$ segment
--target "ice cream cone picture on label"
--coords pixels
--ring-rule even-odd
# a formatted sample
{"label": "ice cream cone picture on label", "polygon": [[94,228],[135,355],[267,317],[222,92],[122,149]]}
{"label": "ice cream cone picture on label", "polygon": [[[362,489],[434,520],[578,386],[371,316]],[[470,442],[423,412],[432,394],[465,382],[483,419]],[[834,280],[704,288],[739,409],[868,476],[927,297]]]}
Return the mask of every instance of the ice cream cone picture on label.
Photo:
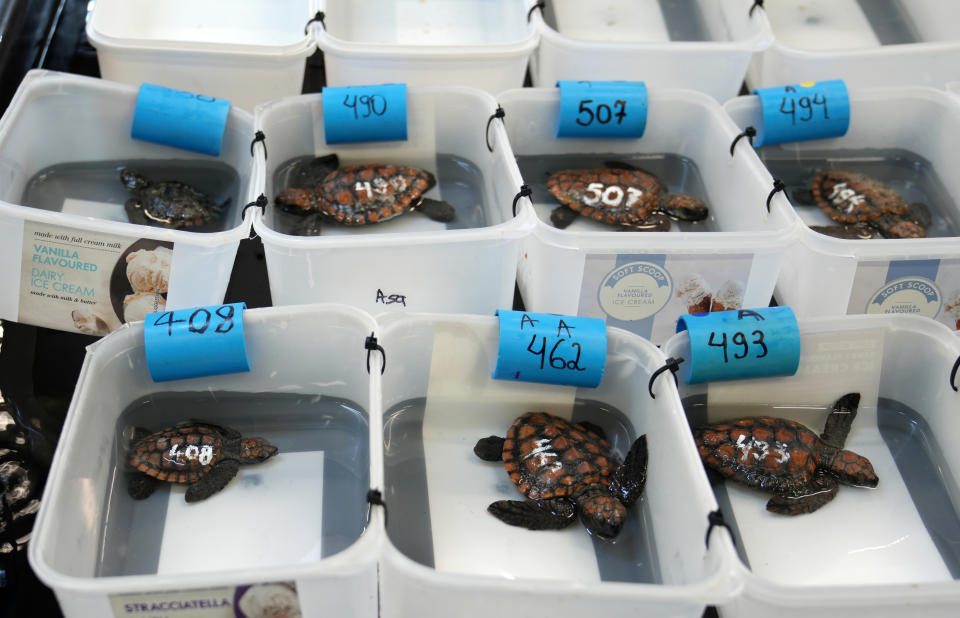
{"label": "ice cream cone picture on label", "polygon": [[677,288],[677,296],[686,308],[686,312],[691,314],[733,310],[742,309],[744,290],[743,285],[739,282],[731,280],[726,281],[714,291],[702,275],[695,273],[691,273],[680,279]]}
{"label": "ice cream cone picture on label", "polygon": [[142,321],[147,314],[164,310],[169,284],[170,267],[172,260],[172,243],[149,239],[141,239],[131,245],[122,253],[113,270],[110,284],[111,300],[115,314],[123,322]]}

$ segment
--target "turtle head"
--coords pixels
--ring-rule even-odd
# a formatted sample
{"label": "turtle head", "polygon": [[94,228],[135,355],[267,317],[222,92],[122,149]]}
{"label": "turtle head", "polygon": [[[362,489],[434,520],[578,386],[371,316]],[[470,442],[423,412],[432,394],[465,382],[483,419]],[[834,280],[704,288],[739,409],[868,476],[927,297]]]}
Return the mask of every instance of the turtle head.
{"label": "turtle head", "polygon": [[833,459],[830,470],[839,481],[851,485],[865,487],[876,487],[878,483],[878,477],[868,459],[852,451],[846,450],[840,450]]}
{"label": "turtle head", "polygon": [[134,169],[125,167],[121,170],[120,175],[121,182],[125,188],[134,193],[136,193],[147,186],[148,182],[144,176]]}
{"label": "turtle head", "polygon": [[278,452],[278,449],[263,438],[255,437],[253,438],[245,438],[241,440],[240,449],[240,459],[242,463],[258,463],[270,458]]}
{"label": "turtle head", "polygon": [[598,492],[579,501],[579,512],[581,521],[591,534],[607,541],[613,540],[619,533],[626,519],[626,508],[621,501],[606,493]]}

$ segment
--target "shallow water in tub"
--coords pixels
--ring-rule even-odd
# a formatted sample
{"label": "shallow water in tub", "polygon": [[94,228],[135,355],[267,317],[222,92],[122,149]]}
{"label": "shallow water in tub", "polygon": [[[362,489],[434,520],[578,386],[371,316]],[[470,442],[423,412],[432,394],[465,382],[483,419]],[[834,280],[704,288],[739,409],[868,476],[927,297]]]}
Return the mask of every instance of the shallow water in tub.
{"label": "shallow water in tub", "polygon": [[[935,434],[923,415],[895,400],[880,398],[877,408],[861,407],[844,447],[870,459],[880,481],[876,489],[840,485],[836,498],[813,513],[791,516],[775,515],[764,510],[770,495],[730,481],[712,480],[714,491],[726,522],[731,526],[741,558],[756,574],[787,585],[915,583],[931,581],[947,581],[960,578],[960,488]],[[768,415],[798,420],[820,435],[827,409],[768,406],[710,408],[704,395],[686,397],[683,402],[691,426],[750,416]]]}
{"label": "shallow water in tub", "polygon": [[[446,223],[434,221],[416,211],[408,212],[379,223],[356,226],[345,226],[334,223],[321,223],[322,235],[343,235],[430,231],[449,229],[480,228],[492,224],[485,195],[483,174],[477,166],[468,160],[450,154],[436,154],[436,168],[427,170],[437,178],[437,185],[424,194],[429,198],[445,201],[452,205],[456,212],[454,220]],[[271,198],[272,219],[271,228],[285,234],[296,234],[297,227],[303,222],[304,216],[283,211],[273,205],[274,194]],[[299,163],[311,160],[312,156],[300,156],[284,162],[274,172],[273,184],[275,195],[282,188],[289,186],[291,174]],[[386,157],[381,163],[404,164]],[[365,161],[362,163],[378,163],[378,161]],[[361,162],[351,161],[352,165]]]}
{"label": "shallow water in tub", "polygon": [[196,232],[217,232],[233,227],[233,214],[240,201],[240,178],[235,169],[220,161],[192,160],[117,160],[107,161],[61,163],[41,170],[28,180],[18,204],[41,209],[122,222],[129,222],[123,205],[133,196],[120,182],[120,170],[127,167],[140,171],[149,181],[177,181],[186,183],[209,196],[217,204],[226,204],[222,217],[208,224],[184,229]]}
{"label": "shallow water in tub", "polygon": [[[344,550],[359,538],[365,526],[367,510],[366,495],[369,488],[368,421],[366,412],[352,401],[311,395],[207,391],[187,393],[159,392],[131,403],[117,420],[111,468],[112,475],[104,505],[97,571],[98,577],[143,574],[176,574],[297,564],[319,560]],[[233,428],[245,436],[262,436],[278,447],[279,453],[263,463],[241,466],[239,474],[217,493],[204,500],[189,504],[184,501],[186,486],[164,483],[146,500],[132,500],[127,491],[126,452],[134,426],[156,431],[189,419],[200,419]]]}
{"label": "shallow water in tub", "polygon": [[[551,227],[550,212],[561,204],[547,191],[546,182],[551,173],[563,170],[572,170],[605,168],[609,164],[626,164],[655,175],[665,185],[669,193],[691,195],[704,201],[709,209],[711,204],[696,164],[692,159],[674,154],[658,154],[628,155],[620,153],[577,153],[573,154],[535,155],[516,156],[516,160],[524,181],[534,191],[531,197],[538,217]],[[713,215],[704,220],[697,222],[671,221],[670,232],[693,232],[718,231],[713,222]],[[585,217],[577,217],[566,230],[574,232],[605,231],[617,231],[619,229]]]}
{"label": "shallow water in tub", "polygon": [[[385,500],[389,506],[388,533],[391,543],[410,559],[439,571],[486,575],[514,579],[546,579],[576,581],[617,581],[659,583],[661,579],[646,495],[630,509],[627,524],[613,543],[593,539],[579,521],[560,531],[532,531],[507,525],[485,511],[490,502],[502,499],[517,500],[524,499],[508,477],[502,463],[481,461],[472,451],[477,440],[490,435],[505,435],[516,414],[497,410],[495,405],[457,401],[455,413],[446,414],[446,407],[429,404],[423,397],[397,403],[384,414]],[[613,448],[623,456],[636,436],[632,425],[620,411],[595,400],[576,400],[571,417],[575,422],[590,421],[604,429]]]}
{"label": "shallow water in tub", "polygon": [[895,191],[908,203],[922,203],[927,205],[933,219],[927,229],[927,237],[951,237],[960,235],[960,213],[955,202],[939,178],[931,162],[910,151],[899,149],[832,150],[824,151],[796,150],[781,146],[767,146],[756,150],[773,176],[783,181],[786,186],[785,192],[796,212],[807,225],[832,225],[836,224],[815,205],[803,205],[793,198],[793,192],[798,189],[809,189],[811,178],[819,171],[833,169],[861,173],[881,182]]}

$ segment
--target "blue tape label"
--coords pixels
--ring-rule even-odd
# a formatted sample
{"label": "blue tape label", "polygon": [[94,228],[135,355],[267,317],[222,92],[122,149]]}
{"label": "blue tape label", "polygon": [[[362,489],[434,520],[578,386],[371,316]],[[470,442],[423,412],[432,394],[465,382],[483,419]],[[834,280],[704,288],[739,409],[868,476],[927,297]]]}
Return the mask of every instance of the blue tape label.
{"label": "blue tape label", "polygon": [[322,89],[322,100],[325,138],[327,144],[357,142],[403,140],[407,140],[407,95],[406,84],[383,84],[368,86],[329,87]]}
{"label": "blue tape label", "polygon": [[236,303],[148,314],[144,321],[144,336],[148,369],[153,380],[157,382],[246,371],[250,370],[244,339],[242,313],[246,306],[242,303]]}
{"label": "blue tape label", "polygon": [[688,330],[690,342],[690,383],[790,375],[795,374],[799,365],[801,347],[797,321],[790,307],[769,307],[759,309],[690,314],[679,317],[677,332]]}
{"label": "blue tape label", "polygon": [[498,310],[500,332],[497,365],[492,378],[499,379],[594,387],[599,386],[604,373],[607,343],[605,323],[601,319],[516,311]]}
{"label": "blue tape label", "polygon": [[561,105],[557,137],[578,137],[641,138],[644,132],[647,114],[647,91],[644,82],[614,81],[559,81]]}
{"label": "blue tape label", "polygon": [[843,80],[803,83],[789,86],[758,89],[753,92],[761,98],[762,122],[754,142],[755,147],[782,143],[842,136],[847,132],[850,120],[850,105],[848,92]]}
{"label": "blue tape label", "polygon": [[230,105],[229,101],[145,83],[140,86],[131,131],[132,138],[216,156],[220,154]]}

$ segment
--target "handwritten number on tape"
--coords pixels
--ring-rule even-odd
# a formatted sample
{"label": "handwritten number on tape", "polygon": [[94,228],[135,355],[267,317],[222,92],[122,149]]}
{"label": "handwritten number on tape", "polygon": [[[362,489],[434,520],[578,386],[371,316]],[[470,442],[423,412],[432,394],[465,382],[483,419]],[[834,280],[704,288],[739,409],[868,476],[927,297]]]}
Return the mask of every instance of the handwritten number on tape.
{"label": "handwritten number on tape", "polygon": [[323,108],[323,117],[325,136],[327,144],[354,142],[407,140],[407,93],[405,84],[382,84],[367,86],[330,87],[322,90]]}
{"label": "handwritten number on tape", "polygon": [[676,331],[688,330],[690,342],[690,383],[795,374],[799,364],[800,338],[795,316],[789,307],[769,308],[696,314],[681,316]]}
{"label": "handwritten number on tape", "polygon": [[637,138],[642,136],[645,128],[647,109],[647,98],[646,87],[642,82],[560,81],[558,85],[560,90],[560,114],[557,133],[557,137],[592,137]]}
{"label": "handwritten number on tape", "polygon": [[497,364],[493,377],[497,379],[503,379],[596,387],[602,379],[606,357],[606,331],[604,322],[598,319],[514,311],[501,310],[497,312],[500,320],[500,336]]}
{"label": "handwritten number on tape", "polygon": [[757,146],[841,136],[847,132],[850,120],[850,104],[848,92],[842,80],[823,81],[754,90],[761,103],[762,122],[754,142]]}
{"label": "handwritten number on tape", "polygon": [[250,367],[246,351],[243,330],[242,312],[245,308],[244,302],[155,313],[146,316],[144,324],[144,339],[149,373],[155,382],[244,371],[249,371]]}

